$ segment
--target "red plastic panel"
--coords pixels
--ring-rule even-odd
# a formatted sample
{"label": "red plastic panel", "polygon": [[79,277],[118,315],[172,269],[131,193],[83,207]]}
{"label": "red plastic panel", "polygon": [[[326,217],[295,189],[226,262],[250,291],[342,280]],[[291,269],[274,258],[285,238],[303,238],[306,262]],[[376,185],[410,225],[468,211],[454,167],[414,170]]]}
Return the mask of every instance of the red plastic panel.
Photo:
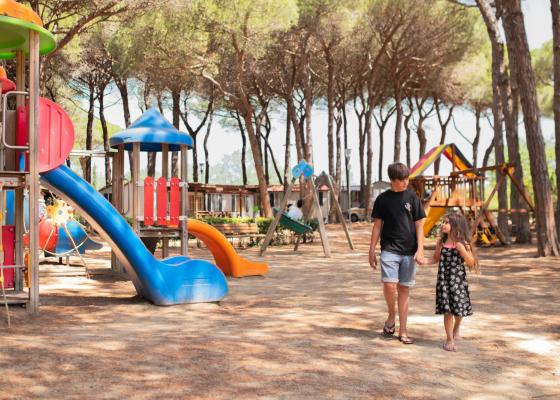
{"label": "red plastic panel", "polygon": [[66,113],[60,106],[48,99],[40,97],[39,104],[39,172],[44,172],[55,168],[63,164],[70,153],[74,143],[74,127],[72,121]]}
{"label": "red plastic panel", "polygon": [[[74,143],[74,127],[72,121],[66,113],[60,106],[48,99],[40,97],[39,102],[39,157],[38,164],[39,172],[43,172],[48,171],[57,167],[64,163],[71,151]],[[17,129],[16,140],[19,145],[26,145],[28,141],[28,105],[25,108],[25,115],[21,115],[18,108]]]}
{"label": "red plastic panel", "polygon": [[172,177],[170,180],[170,226],[179,226],[180,204],[180,179],[177,177]]}
{"label": "red plastic panel", "polygon": [[[14,258],[15,236],[15,226],[2,226],[2,241],[4,253],[3,265],[14,265],[15,260]],[[15,270],[12,268],[2,270],[4,274],[4,280],[3,284],[4,288],[13,288],[15,279]]]}
{"label": "red plastic panel", "polygon": [[147,176],[144,181],[144,226],[152,226],[154,223],[154,178]]}
{"label": "red plastic panel", "polygon": [[163,226],[167,225],[167,179],[163,177],[159,177],[157,181],[157,225]]}

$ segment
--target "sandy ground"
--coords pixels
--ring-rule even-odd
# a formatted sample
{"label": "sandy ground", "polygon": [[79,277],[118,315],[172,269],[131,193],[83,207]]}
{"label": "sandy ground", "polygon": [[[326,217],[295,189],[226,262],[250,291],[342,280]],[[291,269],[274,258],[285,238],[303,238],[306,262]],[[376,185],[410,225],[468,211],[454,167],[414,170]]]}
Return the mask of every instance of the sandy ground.
{"label": "sandy ground", "polygon": [[[95,276],[87,280],[80,266],[41,265],[41,307],[39,315],[30,315],[22,308],[11,308],[13,327],[8,331],[3,308],[0,312],[0,399],[150,399],[159,398],[182,399],[406,399],[410,398],[475,399],[559,399],[560,391],[560,259],[536,259],[534,246],[480,249],[482,275],[470,279],[475,315],[466,319],[457,354],[441,350],[444,333],[441,317],[433,315],[436,266],[421,267],[412,296],[409,323],[410,334],[418,341],[412,346],[381,337],[385,308],[378,272],[373,273],[367,262],[369,225],[353,224],[356,251],[347,249],[341,229],[329,228],[334,256],[324,259],[319,242],[302,246],[296,255],[287,247],[271,248],[265,257],[272,267],[268,276],[229,280],[230,293],[221,303],[156,307],[136,297],[132,283],[108,271],[107,251],[86,256]],[[191,257],[209,258],[206,249],[193,249]],[[256,249],[242,250],[244,256],[256,259]]]}

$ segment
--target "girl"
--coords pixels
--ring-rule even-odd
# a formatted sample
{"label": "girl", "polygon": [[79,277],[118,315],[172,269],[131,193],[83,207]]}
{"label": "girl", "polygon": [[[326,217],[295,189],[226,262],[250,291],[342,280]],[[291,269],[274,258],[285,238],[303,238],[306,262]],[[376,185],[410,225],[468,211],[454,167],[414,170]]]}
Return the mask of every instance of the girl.
{"label": "girl", "polygon": [[477,270],[478,266],[470,239],[470,230],[467,221],[463,215],[454,213],[446,216],[442,226],[442,237],[438,240],[431,264],[439,262],[436,290],[436,309],[435,314],[444,314],[444,323],[447,339],[442,348],[447,351],[456,351],[455,341],[459,338],[460,325],[463,317],[472,315],[472,307],[469,293],[465,263],[469,266],[470,270]]}

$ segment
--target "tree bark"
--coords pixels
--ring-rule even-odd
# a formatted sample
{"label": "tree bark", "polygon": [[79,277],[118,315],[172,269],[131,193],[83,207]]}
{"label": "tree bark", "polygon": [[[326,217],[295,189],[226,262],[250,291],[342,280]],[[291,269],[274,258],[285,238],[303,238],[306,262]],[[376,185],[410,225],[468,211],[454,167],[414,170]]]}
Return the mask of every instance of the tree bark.
{"label": "tree bark", "polygon": [[[110,148],[109,147],[108,128],[107,123],[105,116],[104,109],[104,92],[107,85],[99,85],[98,90],[99,115],[102,131],[104,151],[108,152]],[[105,168],[105,185],[107,186],[111,185],[112,178],[111,169],[111,158],[107,153],[104,158]]]}
{"label": "tree bark", "polygon": [[330,176],[335,176],[335,166],[334,153],[335,149],[334,138],[334,107],[335,109],[334,100],[334,62],[329,46],[325,45],[324,47],[325,59],[327,66],[327,119],[328,117],[327,126],[328,156],[328,170]]}
{"label": "tree bark", "polygon": [[[442,102],[435,100],[435,106],[436,112],[439,124],[440,124],[441,132],[439,144],[442,145],[445,143],[447,133],[447,129],[448,125],[451,120],[454,107],[453,105],[449,107],[449,114],[445,120],[442,115],[442,111],[440,108],[440,104],[443,105]],[[440,166],[441,158],[438,158],[434,163],[434,171],[435,175],[439,175]]]}
{"label": "tree bark", "polygon": [[[89,102],[87,122],[86,131],[86,150],[92,150],[92,145],[93,125],[95,117],[94,115],[95,101],[95,87],[92,82],[88,84],[89,96]],[[83,172],[84,172],[84,178],[87,182],[91,184],[92,182],[91,160],[91,156],[86,156],[84,164],[85,168]]]}
{"label": "tree bark", "polygon": [[291,168],[290,164],[291,154],[291,108],[287,106],[286,123],[285,143],[284,162],[284,170],[283,179],[284,191],[286,190],[289,184],[290,180],[290,174]]}
{"label": "tree bark", "polygon": [[[406,164],[410,169],[411,165],[411,147],[410,149],[411,141],[411,132],[410,121],[413,115],[413,106],[411,101],[408,102],[409,108],[409,113],[404,115],[404,126],[406,137],[405,141],[406,153]],[[381,175],[381,162],[380,164],[380,177]]]}
{"label": "tree bark", "polygon": [[247,172],[246,157],[246,147],[247,149],[245,131],[243,125],[239,112],[236,109],[235,116],[238,126],[242,141],[241,157],[242,177],[244,187],[248,184]]}
{"label": "tree bark", "polygon": [[394,142],[394,153],[393,162],[400,162],[401,144],[401,138],[402,124],[403,114],[401,93],[401,89],[398,80],[395,84],[395,100],[396,114]]}
{"label": "tree bark", "polygon": [[[481,13],[486,26],[492,49],[492,83],[493,93],[492,110],[494,118],[494,148],[496,164],[500,165],[505,162],[502,125],[503,123],[502,91],[501,82],[504,78],[503,76],[505,72],[504,49],[503,41],[500,36],[498,21],[493,10],[486,0],[476,0],[479,9]],[[507,237],[509,236],[509,227],[507,213],[504,211],[508,208],[507,193],[507,184],[502,184],[498,191],[498,202],[500,211],[498,215],[498,225],[503,234]]]}
{"label": "tree bark", "polygon": [[558,0],[551,0],[551,7],[553,26],[553,51],[554,73],[554,88],[553,109],[555,125],[555,145],[556,167],[556,184],[557,192],[556,215],[556,222],[557,234],[560,238],[560,196],[558,196],[558,192],[560,192],[560,6]]}
{"label": "tree bark", "polygon": [[125,125],[126,127],[130,126],[131,122],[130,110],[129,106],[128,93],[128,89],[127,85],[129,83],[127,78],[118,79],[114,77],[115,83],[120,93],[123,106],[123,113]]}
{"label": "tree bark", "polygon": [[193,140],[192,154],[193,162],[193,170],[192,174],[193,178],[193,182],[199,182],[198,159],[198,134],[203,127],[205,125],[209,115],[213,111],[214,95],[213,87],[212,85],[210,97],[208,103],[205,113],[202,119],[195,128],[189,121],[189,116],[190,112],[188,109],[188,96],[185,96],[183,102],[184,108],[184,112],[180,113],[181,118],[186,127],[189,134]]}
{"label": "tree bark", "polygon": [[512,41],[513,56],[518,69],[518,80],[520,91],[520,98],[522,107],[530,161],[534,196],[535,194],[535,207],[536,227],[538,242],[538,256],[560,256],[560,252],[554,214],[544,141],[540,124],[540,112],[537,100],[535,80],[523,17],[521,9],[520,0],[511,0],[504,3],[505,11],[510,14],[512,23],[503,26],[509,31],[508,36]]}
{"label": "tree bark", "polygon": [[481,131],[480,121],[481,117],[481,110],[480,108],[475,106],[475,111],[474,109],[475,117],[475,136],[473,140],[472,146],[473,158],[473,168],[477,168],[478,164],[478,159],[479,143]]}
{"label": "tree bark", "polygon": [[[174,89],[171,91],[172,99],[172,123],[174,127],[178,130],[180,130],[180,113],[181,115],[180,106],[180,101],[181,89]],[[175,177],[179,176],[178,157],[179,152],[173,151],[171,154],[171,166],[172,176]]]}
{"label": "tree bark", "polygon": [[[205,174],[204,181],[207,185],[209,183],[210,167],[209,160],[208,145],[208,141],[211,131],[213,120],[214,113],[212,109],[208,117],[208,122],[206,126],[206,133],[205,135],[203,144],[205,157]],[[245,175],[245,182],[247,178],[245,173]]]}
{"label": "tree bark", "polygon": [[[512,30],[510,25],[510,29],[506,30],[506,39],[509,57],[510,74],[509,85],[505,82],[502,86],[503,87],[502,98],[504,109],[504,114],[506,129],[506,135],[508,150],[508,161],[515,164],[515,169],[513,173],[514,179],[521,184],[526,192],[528,192],[524,184],[524,173],[519,150],[518,127],[519,105],[519,91],[517,66],[515,62],[515,58],[511,56],[515,50],[511,47],[512,40],[507,36]],[[510,207],[515,211],[510,214],[512,224],[516,226],[516,243],[531,243],[531,235],[529,219],[529,207],[522,198],[521,194],[516,189],[514,185],[510,185]],[[512,25],[511,15],[506,13],[503,19],[503,24]],[[520,208],[528,211],[526,212],[519,212]]]}

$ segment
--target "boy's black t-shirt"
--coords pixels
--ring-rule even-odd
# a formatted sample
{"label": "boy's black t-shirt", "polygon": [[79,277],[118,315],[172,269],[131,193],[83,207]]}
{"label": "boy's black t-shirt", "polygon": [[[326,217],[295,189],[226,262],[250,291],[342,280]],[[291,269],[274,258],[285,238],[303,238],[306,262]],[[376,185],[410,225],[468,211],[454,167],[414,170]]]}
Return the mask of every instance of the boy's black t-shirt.
{"label": "boy's black t-shirt", "polygon": [[396,192],[389,189],[377,197],[375,201],[372,214],[372,218],[384,220],[381,235],[381,249],[387,251],[401,255],[414,255],[417,249],[417,243],[415,222],[426,217],[421,201],[411,188],[401,192]]}

